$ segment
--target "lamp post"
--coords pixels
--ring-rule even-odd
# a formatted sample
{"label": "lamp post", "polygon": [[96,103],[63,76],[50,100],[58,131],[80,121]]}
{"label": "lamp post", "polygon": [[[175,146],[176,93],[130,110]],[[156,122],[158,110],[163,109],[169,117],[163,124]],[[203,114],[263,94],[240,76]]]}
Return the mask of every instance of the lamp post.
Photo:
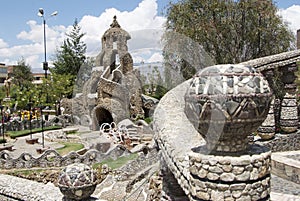
{"label": "lamp post", "polygon": [[[45,78],[47,79],[48,64],[47,60],[46,41],[46,21],[43,8],[40,8],[38,13],[38,17],[39,16],[43,18],[43,28],[44,44],[44,56],[43,69],[45,72]],[[54,11],[50,16],[50,17],[55,16],[59,13],[56,11]]]}
{"label": "lamp post", "polygon": [[40,105],[40,109],[41,121],[42,135],[42,147],[45,148],[44,143],[44,132],[43,117],[43,108],[45,107],[41,106]]}
{"label": "lamp post", "polygon": [[32,110],[31,112],[33,103],[32,104],[31,99],[29,103],[28,102],[29,116],[29,120],[30,134],[31,140],[32,138],[32,122],[31,124],[32,118]]}
{"label": "lamp post", "polygon": [[3,140],[3,144],[5,147],[5,142],[4,129],[4,125],[3,110],[4,106],[2,105],[0,105],[1,115],[2,120],[1,118],[2,125],[1,123],[2,129]]}
{"label": "lamp post", "polygon": [[[45,14],[43,8],[39,8],[38,16],[39,16],[43,18],[43,28],[44,44],[44,56],[43,69],[45,72],[45,80],[47,80],[47,72],[49,68],[48,67],[47,57],[46,38],[46,23]],[[55,11],[48,17],[56,16],[58,13],[59,12]],[[48,103],[48,94],[46,90],[46,103]]]}

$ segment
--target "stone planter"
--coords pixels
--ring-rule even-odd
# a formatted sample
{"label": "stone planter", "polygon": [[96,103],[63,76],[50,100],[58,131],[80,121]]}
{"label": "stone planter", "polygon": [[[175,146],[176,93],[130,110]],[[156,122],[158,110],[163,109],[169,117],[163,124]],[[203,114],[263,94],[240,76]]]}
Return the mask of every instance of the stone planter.
{"label": "stone planter", "polygon": [[37,148],[36,151],[38,154],[41,154],[45,152],[45,151],[50,149],[50,147],[43,147],[45,148],[41,147],[43,148]]}
{"label": "stone planter", "polygon": [[38,138],[28,138],[30,139],[26,139],[26,143],[29,144],[33,144],[38,143]]}
{"label": "stone planter", "polygon": [[97,185],[97,180],[96,173],[88,166],[84,164],[80,163],[76,163],[70,165],[63,169],[59,176],[58,182],[58,186],[60,190],[64,196],[66,200],[82,200],[90,197],[90,196],[94,191]]}
{"label": "stone planter", "polygon": [[206,68],[201,71],[193,78],[189,89],[185,97],[186,102],[185,109],[185,113],[194,126],[206,141],[206,149],[211,152],[226,153],[242,152],[248,149],[248,136],[258,128],[265,119],[268,113],[272,94],[267,81],[262,74],[256,72],[254,68],[241,65],[218,65]]}
{"label": "stone planter", "polygon": [[80,187],[69,187],[59,186],[59,188],[61,192],[65,197],[68,200],[82,200],[90,197],[90,195],[94,192],[97,185],[98,184],[90,184],[92,185],[88,185]]}

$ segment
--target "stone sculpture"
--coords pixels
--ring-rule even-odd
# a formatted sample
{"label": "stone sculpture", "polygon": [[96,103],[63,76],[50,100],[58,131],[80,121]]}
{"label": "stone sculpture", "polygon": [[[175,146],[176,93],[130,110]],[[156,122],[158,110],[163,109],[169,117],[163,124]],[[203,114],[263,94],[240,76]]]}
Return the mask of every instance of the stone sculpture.
{"label": "stone sculpture", "polygon": [[186,101],[186,106],[185,113],[189,119],[207,142],[207,149],[217,152],[241,152],[246,150],[248,145],[248,140],[247,136],[254,132],[259,127],[266,117],[268,113],[272,94],[267,81],[261,74],[256,72],[254,68],[241,65],[218,65],[210,67],[204,69],[195,76],[189,90],[185,97]]}
{"label": "stone sculpture", "polygon": [[90,196],[94,191],[96,187],[97,183],[97,179],[96,174],[89,166],[81,163],[75,163],[70,165],[63,169],[59,176],[58,185],[60,190],[64,195],[66,199],[73,200],[82,200],[90,197]]}

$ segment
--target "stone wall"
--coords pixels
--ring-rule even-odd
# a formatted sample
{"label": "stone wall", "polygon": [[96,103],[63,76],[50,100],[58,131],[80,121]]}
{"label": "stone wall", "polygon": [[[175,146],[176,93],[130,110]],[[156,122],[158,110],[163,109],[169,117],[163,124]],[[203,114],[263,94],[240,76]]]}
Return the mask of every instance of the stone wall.
{"label": "stone wall", "polygon": [[31,155],[27,153],[23,153],[17,158],[12,158],[9,153],[10,152],[4,151],[0,152],[0,169],[24,168],[43,167],[41,168],[52,167],[57,167],[66,166],[73,163],[77,163],[92,164],[98,162],[100,162],[105,159],[112,158],[114,159],[120,157],[120,156],[128,153],[127,149],[120,145],[117,145],[109,150],[105,153],[92,149],[89,150],[83,154],[78,154],[85,150],[79,150],[77,154],[77,152],[71,152],[65,156],[61,156],[56,150],[47,150],[40,156],[36,158]]}
{"label": "stone wall", "polygon": [[[155,111],[154,116],[154,122],[153,124],[155,132],[155,138],[159,146],[164,164],[168,167],[164,167],[170,170],[176,179],[178,183],[190,200],[194,200],[190,193],[194,190],[190,188],[189,182],[190,174],[188,167],[189,167],[189,155],[192,151],[191,149],[205,143],[204,139],[200,136],[191,123],[184,114],[184,98],[182,95],[186,93],[187,88],[189,85],[189,81],[187,81],[182,84],[178,86],[174,89],[170,91],[162,98]],[[163,186],[165,182],[166,182],[163,178]]]}
{"label": "stone wall", "polygon": [[1,175],[0,173],[0,199],[3,200],[9,201],[22,200],[30,201],[43,200],[52,201],[63,200],[63,196],[60,192],[59,188],[54,186],[55,185],[51,183],[45,184],[34,181],[29,180],[16,177],[8,175]]}
{"label": "stone wall", "polygon": [[294,182],[298,184],[300,184],[300,160],[299,162],[300,157],[299,152],[295,151],[296,152],[290,151],[292,152],[283,152],[273,153],[272,156],[272,173],[278,176]]}
{"label": "stone wall", "polygon": [[190,183],[193,187],[192,196],[196,198],[201,198],[205,200],[267,200],[270,193],[270,181],[271,159],[271,153],[268,149],[255,145],[253,145],[250,150],[254,152],[237,157],[227,156],[217,156],[198,153],[194,153],[190,155]]}
{"label": "stone wall", "polygon": [[70,153],[65,156],[60,156],[57,151],[53,150],[46,150],[40,157],[36,158],[27,153],[22,153],[19,157],[14,159],[10,156],[8,152],[4,151],[0,151],[0,168],[4,169],[21,168],[44,167],[42,168],[49,167],[56,167],[65,166],[74,163],[78,162],[81,163],[90,164],[96,161],[99,161],[99,152],[95,150],[90,150],[83,155],[81,155],[75,152]]}
{"label": "stone wall", "polygon": [[[30,128],[32,129],[41,128],[41,120],[40,120],[35,119],[31,120],[31,126],[29,120],[22,120],[24,121],[15,120],[4,123],[4,130],[7,131],[14,131],[29,130]],[[51,126],[60,126],[65,127],[71,125],[73,125],[73,117],[70,115],[67,114],[65,115],[56,116],[48,121],[43,120],[44,127]]]}
{"label": "stone wall", "polygon": [[289,151],[300,150],[300,134],[298,133],[293,133],[291,134],[276,134],[274,139],[267,141],[257,141],[256,143],[267,147],[273,152],[280,152]]}

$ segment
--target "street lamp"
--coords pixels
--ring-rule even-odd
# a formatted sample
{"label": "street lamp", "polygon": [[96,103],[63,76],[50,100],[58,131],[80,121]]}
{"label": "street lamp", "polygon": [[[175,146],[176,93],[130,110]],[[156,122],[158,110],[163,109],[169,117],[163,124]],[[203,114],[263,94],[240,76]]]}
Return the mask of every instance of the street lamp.
{"label": "street lamp", "polygon": [[5,142],[4,127],[4,123],[3,110],[4,106],[2,105],[0,105],[1,115],[2,119],[1,120],[1,125],[2,127],[1,126],[0,131],[1,129],[2,128],[3,141],[3,145],[5,146]]}
{"label": "street lamp", "polygon": [[42,136],[42,147],[45,148],[44,141],[44,132],[43,117],[43,112],[44,106],[40,106],[40,110],[41,120]]}
{"label": "street lamp", "polygon": [[[46,53],[46,21],[43,8],[40,8],[38,13],[38,17],[39,16],[43,18],[43,25],[44,41],[44,56],[43,69],[45,72],[45,77],[47,80],[47,75],[48,65]],[[50,17],[55,16],[59,13],[56,11],[54,11],[50,16]]]}

